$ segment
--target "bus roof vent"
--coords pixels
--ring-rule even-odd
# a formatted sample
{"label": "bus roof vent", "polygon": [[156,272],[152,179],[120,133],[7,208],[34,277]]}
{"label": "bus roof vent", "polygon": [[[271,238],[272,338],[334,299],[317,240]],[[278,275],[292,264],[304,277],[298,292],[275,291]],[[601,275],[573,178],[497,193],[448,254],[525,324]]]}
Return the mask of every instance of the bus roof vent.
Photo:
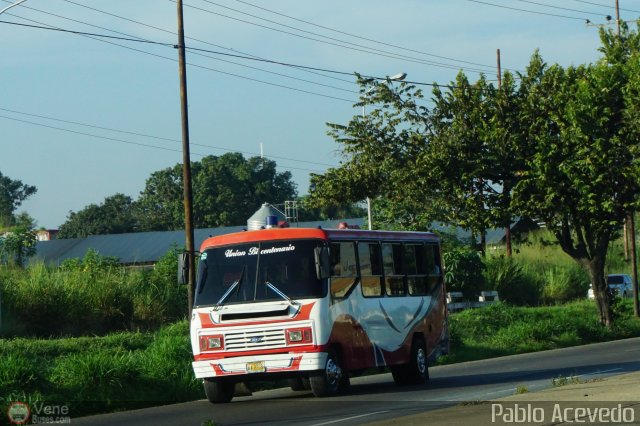
{"label": "bus roof vent", "polygon": [[286,220],[284,214],[280,211],[268,203],[264,203],[248,220],[247,225],[248,230],[256,230],[264,228],[268,225],[272,224],[274,215],[277,218],[276,223],[283,222]]}

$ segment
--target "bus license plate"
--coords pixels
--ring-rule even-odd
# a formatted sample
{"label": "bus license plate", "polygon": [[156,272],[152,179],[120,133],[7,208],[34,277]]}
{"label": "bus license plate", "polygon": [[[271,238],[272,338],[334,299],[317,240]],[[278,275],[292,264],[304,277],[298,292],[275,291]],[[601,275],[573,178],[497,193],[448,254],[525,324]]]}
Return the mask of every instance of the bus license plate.
{"label": "bus license plate", "polygon": [[261,373],[266,371],[265,365],[264,361],[258,361],[256,362],[248,362],[246,365],[246,369],[247,373]]}

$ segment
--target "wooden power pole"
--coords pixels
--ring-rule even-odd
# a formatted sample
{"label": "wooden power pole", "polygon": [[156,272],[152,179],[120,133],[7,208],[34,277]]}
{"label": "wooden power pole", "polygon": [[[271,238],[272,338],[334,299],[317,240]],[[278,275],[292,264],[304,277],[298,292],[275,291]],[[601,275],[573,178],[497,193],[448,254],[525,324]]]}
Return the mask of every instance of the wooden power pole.
{"label": "wooden power pole", "polygon": [[188,106],[184,31],[183,8],[183,4],[182,0],[177,0],[178,30],[179,72],[181,105],[182,129],[183,167],[183,196],[185,219],[185,242],[187,254],[188,270],[188,297],[189,317],[193,306],[193,302],[195,283],[195,255],[193,222],[192,201],[192,190],[190,158],[188,114]]}
{"label": "wooden power pole", "polygon": [[[509,222],[505,228],[506,251],[507,257],[512,257],[512,250],[511,231],[510,226],[511,224],[509,219]],[[497,49],[496,60],[497,58],[497,71],[498,91],[502,90],[501,89],[501,79],[502,81],[501,72],[501,60],[500,49]]]}

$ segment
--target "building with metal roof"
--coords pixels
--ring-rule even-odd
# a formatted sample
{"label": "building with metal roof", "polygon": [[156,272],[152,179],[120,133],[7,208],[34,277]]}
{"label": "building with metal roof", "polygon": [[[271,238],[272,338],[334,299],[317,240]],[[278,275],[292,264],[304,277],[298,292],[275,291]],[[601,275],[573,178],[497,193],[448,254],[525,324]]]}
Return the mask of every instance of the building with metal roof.
{"label": "building with metal roof", "polygon": [[[66,259],[83,258],[89,249],[93,249],[101,255],[116,257],[122,265],[153,265],[173,247],[183,248],[185,244],[185,231],[180,230],[176,231],[161,231],[100,235],[93,235],[85,238],[65,239],[56,239],[48,241],[37,241],[36,246],[36,254],[30,258],[29,263],[40,261],[48,264],[59,265]],[[229,227],[194,229],[194,241],[196,250],[207,237],[242,231],[246,226],[231,226]],[[292,225],[296,227],[325,228],[337,228],[339,223],[345,221],[345,219],[303,222]],[[361,218],[346,219],[351,226],[364,227],[365,221]]]}

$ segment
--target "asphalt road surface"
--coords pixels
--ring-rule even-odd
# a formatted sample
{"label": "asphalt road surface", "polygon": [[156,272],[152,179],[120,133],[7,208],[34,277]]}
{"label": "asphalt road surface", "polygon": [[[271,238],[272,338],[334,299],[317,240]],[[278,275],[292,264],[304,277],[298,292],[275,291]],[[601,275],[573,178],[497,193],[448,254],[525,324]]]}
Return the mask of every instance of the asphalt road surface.
{"label": "asphalt road surface", "polygon": [[519,386],[525,386],[531,392],[551,387],[554,378],[577,376],[586,379],[610,376],[640,370],[640,338],[611,342],[429,368],[431,379],[427,385],[399,387],[394,384],[390,374],[353,378],[349,394],[331,398],[315,398],[309,391],[295,392],[287,388],[257,392],[251,396],[237,397],[229,404],[212,404],[205,400],[156,407],[139,410],[72,419],[73,425],[147,425],[151,426],[200,425],[208,420],[213,425],[290,425],[319,426],[326,425],[349,426],[405,416],[454,405],[462,401],[488,400],[513,395]]}

